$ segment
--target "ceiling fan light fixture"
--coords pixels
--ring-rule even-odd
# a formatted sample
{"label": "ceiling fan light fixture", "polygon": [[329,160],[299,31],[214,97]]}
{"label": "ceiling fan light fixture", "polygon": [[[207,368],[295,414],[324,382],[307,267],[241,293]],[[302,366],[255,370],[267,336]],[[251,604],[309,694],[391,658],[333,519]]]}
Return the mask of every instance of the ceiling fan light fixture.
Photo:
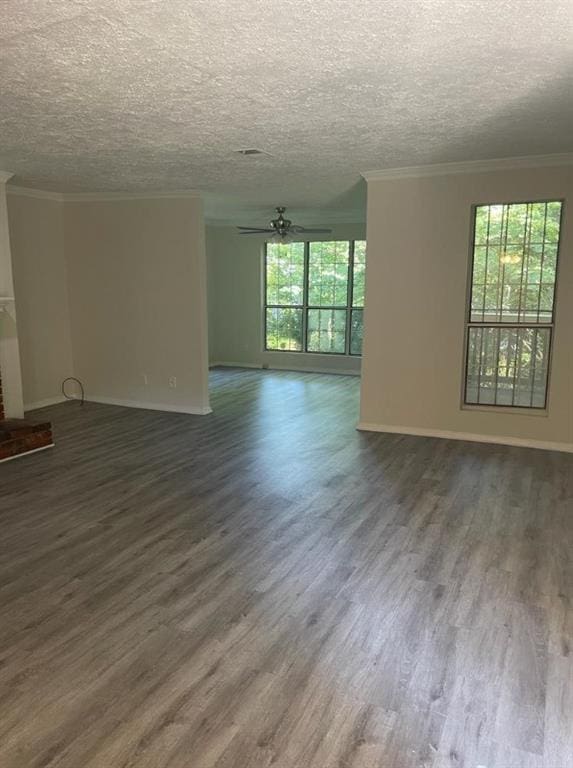
{"label": "ceiling fan light fixture", "polygon": [[277,217],[269,222],[269,228],[239,226],[238,229],[241,230],[241,234],[269,234],[282,242],[287,242],[286,237],[290,236],[308,233],[330,233],[332,229],[311,229],[298,225],[294,225],[292,221],[283,217],[286,210],[284,206],[276,206]]}

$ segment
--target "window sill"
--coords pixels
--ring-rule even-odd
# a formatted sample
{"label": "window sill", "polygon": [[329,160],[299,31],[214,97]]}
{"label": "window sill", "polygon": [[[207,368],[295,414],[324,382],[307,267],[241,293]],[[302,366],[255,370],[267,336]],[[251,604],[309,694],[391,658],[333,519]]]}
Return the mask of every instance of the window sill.
{"label": "window sill", "polygon": [[339,353],[314,352],[302,350],[270,350],[264,349],[261,354],[290,354],[329,358],[343,358],[360,360],[362,359],[362,355]]}
{"label": "window sill", "polygon": [[486,412],[498,414],[504,414],[524,416],[544,417],[548,417],[549,413],[547,408],[543,409],[522,407],[514,407],[491,405],[479,405],[461,404],[461,410],[466,411]]}

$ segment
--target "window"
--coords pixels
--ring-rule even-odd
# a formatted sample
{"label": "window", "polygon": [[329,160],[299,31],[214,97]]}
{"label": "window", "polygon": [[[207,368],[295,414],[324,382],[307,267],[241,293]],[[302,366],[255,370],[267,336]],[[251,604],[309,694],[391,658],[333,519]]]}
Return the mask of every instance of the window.
{"label": "window", "polygon": [[333,241],[325,242],[267,243],[265,255],[265,349],[271,351],[286,351],[349,355],[362,355],[364,284],[366,245],[365,241]]}
{"label": "window", "polygon": [[470,299],[466,332],[465,404],[503,407],[546,408],[550,354],[554,325],[554,308],[562,203],[558,201],[495,205],[479,205],[475,210]]}

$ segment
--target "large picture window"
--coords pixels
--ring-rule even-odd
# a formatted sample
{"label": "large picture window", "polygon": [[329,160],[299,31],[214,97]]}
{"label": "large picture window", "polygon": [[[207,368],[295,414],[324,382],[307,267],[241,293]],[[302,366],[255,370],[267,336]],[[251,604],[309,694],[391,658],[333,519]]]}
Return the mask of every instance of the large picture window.
{"label": "large picture window", "polygon": [[366,241],[332,241],[320,242],[268,243],[265,249],[265,349],[269,351],[287,351],[347,355],[361,355],[363,330],[364,282],[366,251]]}
{"label": "large picture window", "polygon": [[464,399],[465,404],[542,409],[546,407],[551,346],[554,326],[556,284],[562,205],[560,201],[476,206],[475,212],[470,294],[466,333],[466,357]]}

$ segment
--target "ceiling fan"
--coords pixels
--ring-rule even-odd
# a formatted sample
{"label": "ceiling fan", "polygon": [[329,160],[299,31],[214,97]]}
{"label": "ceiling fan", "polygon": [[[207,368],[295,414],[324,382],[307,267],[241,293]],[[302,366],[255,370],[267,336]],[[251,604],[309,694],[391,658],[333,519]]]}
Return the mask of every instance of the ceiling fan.
{"label": "ceiling fan", "polygon": [[270,234],[275,238],[283,241],[293,235],[306,234],[329,233],[332,229],[326,229],[306,228],[302,226],[293,224],[291,220],[285,219],[284,214],[287,208],[280,206],[275,209],[277,213],[277,217],[269,222],[269,228],[247,227],[241,226],[237,227],[242,235],[263,234]]}

